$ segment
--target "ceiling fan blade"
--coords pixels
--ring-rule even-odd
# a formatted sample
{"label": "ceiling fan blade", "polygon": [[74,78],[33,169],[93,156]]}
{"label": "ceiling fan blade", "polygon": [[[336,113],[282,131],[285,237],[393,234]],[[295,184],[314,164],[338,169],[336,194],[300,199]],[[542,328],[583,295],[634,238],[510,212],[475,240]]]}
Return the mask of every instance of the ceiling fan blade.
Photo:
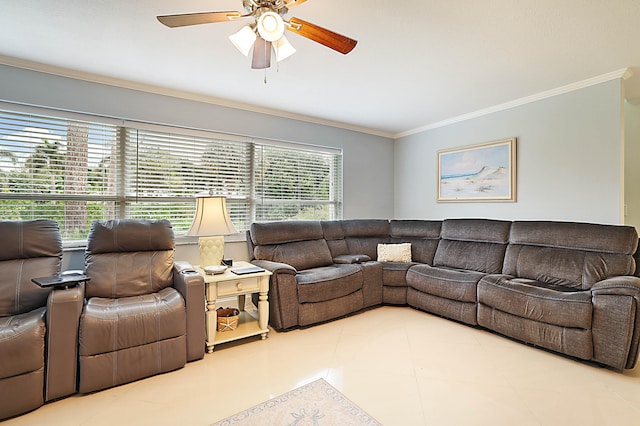
{"label": "ceiling fan blade", "polygon": [[253,49],[252,62],[251,69],[264,69],[270,67],[271,53],[272,43],[258,36],[256,40]]}
{"label": "ceiling fan blade", "polygon": [[294,7],[306,2],[308,0],[285,0],[285,6],[288,8]]}
{"label": "ceiling fan blade", "polygon": [[234,11],[222,11],[220,12],[206,12],[185,14],[169,15],[157,16],[157,19],[163,24],[171,28],[201,24],[223,22],[243,17],[240,12]]}
{"label": "ceiling fan blade", "polygon": [[324,28],[297,18],[291,18],[287,27],[288,30],[295,33],[312,40],[341,53],[346,54],[353,50],[357,43],[357,41]]}

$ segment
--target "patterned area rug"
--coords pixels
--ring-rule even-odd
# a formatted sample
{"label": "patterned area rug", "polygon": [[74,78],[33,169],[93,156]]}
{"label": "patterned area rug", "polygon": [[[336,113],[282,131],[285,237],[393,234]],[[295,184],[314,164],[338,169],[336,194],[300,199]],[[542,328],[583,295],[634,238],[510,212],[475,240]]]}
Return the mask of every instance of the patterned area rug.
{"label": "patterned area rug", "polygon": [[320,379],[286,393],[228,418],[215,423],[211,426],[243,425],[280,426],[309,425],[319,426],[328,425],[334,426],[359,425],[381,425],[377,421],[347,398],[323,379]]}

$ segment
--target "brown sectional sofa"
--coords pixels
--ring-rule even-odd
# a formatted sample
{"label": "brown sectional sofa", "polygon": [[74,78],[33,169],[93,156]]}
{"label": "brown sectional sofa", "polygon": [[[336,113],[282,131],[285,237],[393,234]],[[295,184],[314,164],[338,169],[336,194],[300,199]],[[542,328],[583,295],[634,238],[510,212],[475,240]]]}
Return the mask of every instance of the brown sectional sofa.
{"label": "brown sectional sofa", "polygon": [[[273,222],[253,224],[248,234],[252,262],[273,272],[270,287],[270,324],[279,331],[330,320],[383,304],[405,305],[474,326],[481,327],[521,341],[584,360],[591,361],[620,370],[633,368],[637,363],[640,334],[640,280],[636,271],[638,235],[634,227],[581,223],[538,221],[507,221],[483,219],[449,219],[441,221],[405,220],[366,220]],[[396,245],[410,242],[411,261],[378,261],[378,245]]]}

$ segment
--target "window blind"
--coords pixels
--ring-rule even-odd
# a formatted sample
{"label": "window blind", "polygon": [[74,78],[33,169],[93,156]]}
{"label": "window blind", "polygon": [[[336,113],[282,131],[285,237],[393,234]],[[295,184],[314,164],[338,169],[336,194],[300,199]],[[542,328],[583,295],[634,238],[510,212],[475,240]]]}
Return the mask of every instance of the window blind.
{"label": "window blind", "polygon": [[171,221],[176,235],[184,234],[190,226],[195,208],[195,195],[204,192],[225,196],[232,222],[241,231],[247,229],[253,221],[318,219],[340,219],[342,214],[342,152],[337,149],[314,147],[287,142],[256,140],[242,136],[134,122],[19,106],[15,109],[4,109],[5,104],[0,104],[0,214],[2,219],[24,220],[38,218],[50,218],[60,222],[64,240],[84,240],[94,220],[125,218],[166,218]]}
{"label": "window blind", "polygon": [[86,239],[89,224],[94,220],[116,217],[117,191],[120,177],[117,129],[114,125],[71,118],[58,118],[32,113],[17,112],[0,109],[0,215],[3,219],[24,220],[44,217],[53,219],[59,222],[65,239]]}
{"label": "window blind", "polygon": [[210,192],[227,197],[227,204],[232,222],[240,229],[247,229],[250,223],[248,207],[251,191],[251,144],[245,143],[215,135],[207,137],[186,135],[167,132],[126,128],[125,171],[126,180],[125,191],[128,208],[126,216],[137,218],[171,218],[175,233],[185,233],[191,224],[195,207],[194,195],[203,192]]}
{"label": "window blind", "polygon": [[341,217],[342,157],[333,153],[301,148],[296,149],[286,146],[256,144],[255,155],[255,221],[322,219],[327,220]]}

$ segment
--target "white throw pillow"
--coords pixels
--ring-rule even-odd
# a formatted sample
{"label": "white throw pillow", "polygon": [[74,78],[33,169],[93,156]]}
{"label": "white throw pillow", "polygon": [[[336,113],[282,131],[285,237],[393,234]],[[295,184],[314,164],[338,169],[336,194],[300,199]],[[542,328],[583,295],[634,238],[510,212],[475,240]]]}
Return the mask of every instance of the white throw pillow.
{"label": "white throw pillow", "polygon": [[411,243],[401,243],[399,244],[378,244],[377,249],[378,261],[385,262],[412,262],[411,249]]}

